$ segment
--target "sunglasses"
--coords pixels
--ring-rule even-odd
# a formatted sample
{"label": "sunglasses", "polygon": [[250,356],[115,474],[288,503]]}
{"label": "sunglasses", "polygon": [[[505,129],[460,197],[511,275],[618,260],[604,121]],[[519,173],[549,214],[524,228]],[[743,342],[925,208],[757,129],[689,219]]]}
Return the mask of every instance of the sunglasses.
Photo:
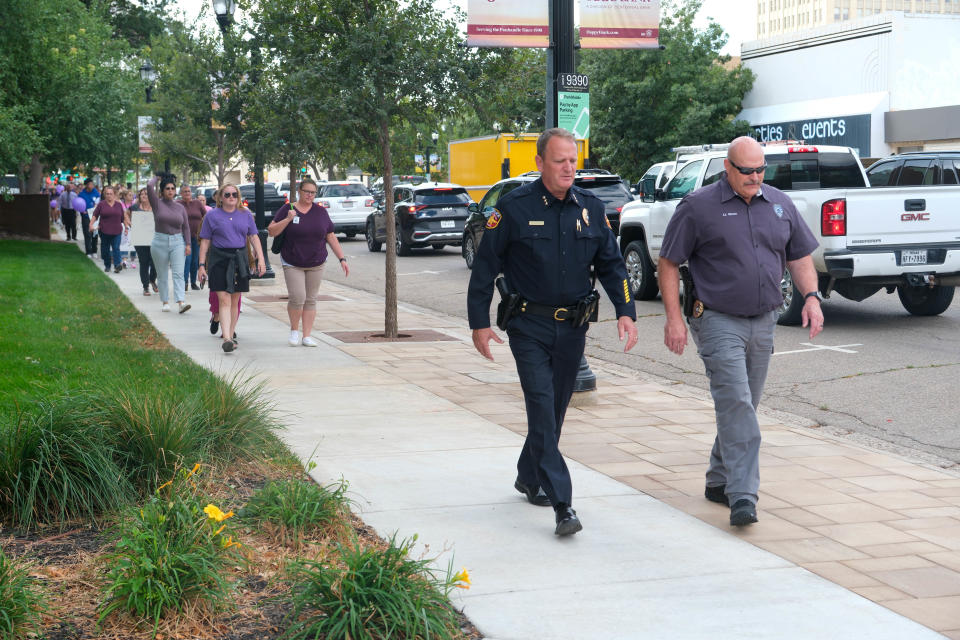
{"label": "sunglasses", "polygon": [[759,167],[752,168],[748,167],[742,167],[730,161],[730,163],[740,174],[745,175],[750,175],[754,173],[759,174],[764,172],[768,165],[765,164]]}
{"label": "sunglasses", "polygon": [[237,198],[239,194],[236,192],[227,192],[222,194],[223,199],[224,198]]}

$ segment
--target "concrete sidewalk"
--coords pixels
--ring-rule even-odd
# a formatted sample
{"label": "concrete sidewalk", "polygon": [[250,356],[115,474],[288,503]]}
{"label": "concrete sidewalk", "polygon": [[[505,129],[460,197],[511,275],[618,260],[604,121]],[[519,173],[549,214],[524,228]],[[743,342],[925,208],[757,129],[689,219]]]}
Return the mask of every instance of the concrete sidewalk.
{"label": "concrete sidewalk", "polygon": [[158,295],[143,297],[137,274],[126,271],[108,275],[173,344],[203,365],[227,375],[241,368],[263,377],[285,415],[286,439],[303,458],[314,454],[316,479],[323,484],[345,477],[355,495],[360,516],[382,535],[413,536],[444,568],[449,558],[470,570],[473,588],[456,593],[456,603],[489,639],[736,638],[960,638],[960,477],[937,468],[841,441],[807,428],[786,426],[764,416],[759,523],[737,531],[728,526],[729,510],[702,498],[704,472],[714,431],[712,407],[697,389],[651,381],[592,362],[600,390],[577,398],[566,419],[562,443],[573,474],[575,506],[585,526],[580,534],[560,540],[553,535],[553,510],[531,506],[512,486],[525,425],[522,397],[508,347],[495,345],[493,364],[474,352],[466,321],[400,305],[400,330],[425,330],[425,342],[352,343],[339,331],[383,331],[383,299],[325,282],[314,332],[320,348],[288,347],[283,282],[254,287],[244,299],[237,352],[226,356],[208,331],[207,290],[187,294],[193,309],[185,314],[161,313]]}

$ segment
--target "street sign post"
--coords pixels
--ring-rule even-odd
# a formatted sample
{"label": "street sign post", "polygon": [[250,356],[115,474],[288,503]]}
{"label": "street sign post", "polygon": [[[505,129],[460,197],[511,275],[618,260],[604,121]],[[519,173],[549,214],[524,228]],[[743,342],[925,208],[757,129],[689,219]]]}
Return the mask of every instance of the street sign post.
{"label": "street sign post", "polygon": [[558,126],[571,132],[579,139],[589,139],[589,79],[585,74],[569,73],[560,73],[557,78],[558,98],[557,106],[558,116]]}

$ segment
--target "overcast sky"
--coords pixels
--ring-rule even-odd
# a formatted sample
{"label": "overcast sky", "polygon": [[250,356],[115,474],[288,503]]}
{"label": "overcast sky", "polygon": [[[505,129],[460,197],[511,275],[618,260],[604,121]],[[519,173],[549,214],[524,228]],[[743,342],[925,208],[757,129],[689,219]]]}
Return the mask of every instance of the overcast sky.
{"label": "overcast sky", "polygon": [[[756,7],[756,0],[704,0],[698,19],[701,27],[706,25],[707,17],[711,17],[727,31],[729,40],[722,53],[736,56],[740,55],[740,43],[755,39]],[[205,10],[210,28],[215,28],[215,21],[212,16],[211,0],[176,0],[176,4],[181,8],[189,20],[192,20]],[[466,11],[467,0],[435,0],[435,4],[445,8],[456,4]]]}

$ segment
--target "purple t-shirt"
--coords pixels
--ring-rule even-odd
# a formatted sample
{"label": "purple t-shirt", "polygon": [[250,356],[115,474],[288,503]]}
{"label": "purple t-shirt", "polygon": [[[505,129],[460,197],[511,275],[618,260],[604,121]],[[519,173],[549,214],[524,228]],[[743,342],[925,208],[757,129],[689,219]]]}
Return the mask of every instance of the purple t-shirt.
{"label": "purple t-shirt", "polygon": [[[301,213],[294,208],[299,222],[293,221],[285,227],[285,240],[281,252],[282,259],[287,263],[294,266],[305,268],[315,267],[325,262],[327,258],[327,245],[326,236],[334,231],[334,226],[325,208],[314,203],[306,214]],[[283,221],[291,212],[291,205],[286,204],[276,211],[273,221]]]}
{"label": "purple t-shirt", "polygon": [[817,249],[818,243],[788,195],[766,184],[748,204],[734,192],[724,175],[717,182],[690,193],[681,200],[667,226],[659,255],[678,265],[688,261],[698,297],[708,307],[727,314],[750,317],[775,309],[783,303],[781,281],[787,262],[805,257]]}
{"label": "purple t-shirt", "polygon": [[218,207],[213,209],[204,217],[199,236],[202,239],[210,239],[214,247],[221,249],[233,249],[246,248],[246,236],[257,236],[257,231],[253,216],[247,209],[238,209],[229,213]]}
{"label": "purple t-shirt", "polygon": [[124,209],[121,201],[115,201],[113,206],[108,205],[104,199],[97,204],[92,213],[93,220],[99,218],[99,227],[100,233],[110,235],[119,235],[123,233],[123,219]]}

